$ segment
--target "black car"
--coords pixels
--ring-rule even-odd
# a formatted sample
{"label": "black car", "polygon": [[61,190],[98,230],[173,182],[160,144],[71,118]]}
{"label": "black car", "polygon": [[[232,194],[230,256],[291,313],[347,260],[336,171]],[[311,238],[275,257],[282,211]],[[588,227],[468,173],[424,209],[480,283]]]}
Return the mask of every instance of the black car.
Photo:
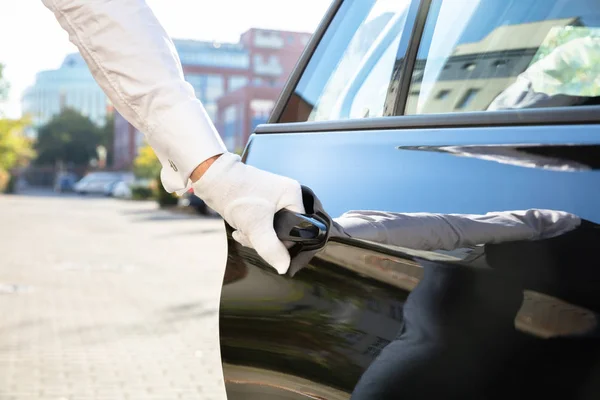
{"label": "black car", "polygon": [[[220,342],[228,399],[348,399],[360,380],[358,399],[600,399],[600,263],[597,251],[600,246],[600,97],[600,4],[595,0],[335,0],[289,80],[267,124],[257,127],[242,157],[247,164],[293,178],[312,190],[329,216],[336,217],[354,209],[410,213],[474,215],[515,210],[547,210],[570,213],[581,219],[579,228],[548,239],[482,243],[449,251],[411,249],[365,240],[332,237],[296,274],[279,275],[253,251],[234,242],[228,226],[229,253],[220,306]],[[295,258],[302,254],[302,238],[289,250]],[[316,218],[313,204],[306,204],[307,216]]]}
{"label": "black car", "polygon": [[204,201],[200,198],[194,194],[193,189],[190,189],[189,191],[183,194],[182,198],[182,202],[185,206],[190,207],[194,210],[201,215],[209,215],[210,211],[208,207]]}

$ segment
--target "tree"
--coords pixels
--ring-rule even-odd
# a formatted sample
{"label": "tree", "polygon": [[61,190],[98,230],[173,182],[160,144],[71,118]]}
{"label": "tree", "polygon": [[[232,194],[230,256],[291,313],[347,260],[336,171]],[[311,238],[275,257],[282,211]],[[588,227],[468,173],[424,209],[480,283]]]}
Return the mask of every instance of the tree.
{"label": "tree", "polygon": [[29,122],[26,118],[14,120],[10,119],[0,118],[0,192],[15,192],[16,177],[11,174],[11,169],[26,165],[34,155],[32,147],[32,143],[23,133]]}
{"label": "tree", "polygon": [[91,160],[97,158],[97,148],[101,143],[102,135],[100,130],[92,121],[75,110],[71,109],[65,109],[45,125],[40,128],[38,132],[38,140],[36,144],[36,148],[38,155],[36,163],[40,165],[52,165],[58,162],[80,166],[88,166]]}
{"label": "tree", "polygon": [[145,146],[141,148],[138,155],[134,161],[134,173],[138,178],[145,179],[153,179],[159,175],[161,169],[161,165],[153,150],[149,145],[145,145]]}
{"label": "tree", "polygon": [[[14,191],[16,178],[11,175],[11,170],[17,167],[26,165],[33,156],[32,143],[24,134],[24,130],[29,124],[29,120],[25,118],[17,119],[0,118],[0,191],[3,192],[8,189],[9,192]],[[4,65],[0,64],[0,101],[6,100],[8,95],[9,85],[3,76]]]}
{"label": "tree", "polygon": [[[16,167],[26,164],[33,156],[32,143],[24,134],[24,130],[29,124],[29,120],[25,118],[17,119],[0,118],[0,171],[5,171],[5,173]],[[5,80],[3,75],[4,69],[4,65],[0,63],[0,102],[7,99],[9,88],[9,83]]]}
{"label": "tree", "polygon": [[112,166],[114,157],[114,122],[115,124],[114,113],[107,116],[106,121],[104,125],[100,130],[100,144],[106,148],[107,152],[107,161],[106,159],[107,166]]}
{"label": "tree", "polygon": [[32,142],[23,134],[24,130],[29,124],[29,120],[25,118],[19,119],[10,119],[2,118],[0,121],[0,170],[9,171],[16,167],[24,166],[35,154],[32,147]]}

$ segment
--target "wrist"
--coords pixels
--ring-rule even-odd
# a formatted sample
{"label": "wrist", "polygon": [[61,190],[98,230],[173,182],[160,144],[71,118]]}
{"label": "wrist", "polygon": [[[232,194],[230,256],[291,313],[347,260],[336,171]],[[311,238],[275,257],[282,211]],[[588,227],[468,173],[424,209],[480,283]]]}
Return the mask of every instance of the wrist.
{"label": "wrist", "polygon": [[190,178],[193,184],[203,177],[202,176],[208,171],[208,170],[212,165],[222,154],[218,154],[204,161],[195,168],[190,177]]}

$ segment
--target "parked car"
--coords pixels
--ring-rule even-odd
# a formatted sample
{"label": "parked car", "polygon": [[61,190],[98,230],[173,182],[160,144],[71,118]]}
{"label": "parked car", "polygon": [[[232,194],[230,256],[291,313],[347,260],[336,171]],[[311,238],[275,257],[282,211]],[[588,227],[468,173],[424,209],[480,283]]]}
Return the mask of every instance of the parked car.
{"label": "parked car", "polygon": [[114,196],[114,192],[116,187],[120,184],[129,185],[135,181],[135,177],[133,173],[122,173],[118,175],[116,180],[111,181],[105,185],[104,190],[104,195],[109,197]]}
{"label": "parked car", "polygon": [[112,194],[111,192],[112,197],[125,199],[129,199],[132,197],[131,184],[124,181],[119,181],[118,180],[112,189]]}
{"label": "parked car", "polygon": [[135,198],[140,199],[150,198],[152,197],[154,181],[150,179],[134,179],[133,180],[127,179],[118,181],[113,187],[111,195],[116,198],[129,199]]}
{"label": "parked car", "polygon": [[70,173],[61,173],[57,175],[54,186],[54,191],[58,193],[71,192],[73,191],[75,183],[77,182],[77,177],[74,173]]}
{"label": "parked car", "polygon": [[208,215],[208,208],[204,201],[194,194],[193,189],[191,189],[180,197],[178,202],[179,206],[186,207],[190,207],[194,209],[198,213],[202,215]]}
{"label": "parked car", "polygon": [[[232,240],[232,228],[227,225],[228,255],[220,308],[220,343],[228,400],[277,399],[348,399],[362,376],[384,350],[389,366],[406,363],[394,370],[369,371],[373,391],[395,387],[386,394],[380,393],[372,399],[524,399],[531,398],[600,399],[600,267],[596,250],[600,243],[600,92],[598,63],[600,30],[600,6],[592,0],[456,0],[335,0],[283,90],[268,123],[257,127],[242,156],[247,164],[295,179],[314,191],[329,216],[336,217],[350,210],[373,210],[403,213],[484,214],[495,211],[548,209],[573,213],[585,221],[578,230],[548,239],[476,245],[450,251],[405,249],[369,240],[343,239],[320,243],[324,247],[294,275],[279,275],[256,252]],[[421,284],[434,271],[442,275],[438,291],[424,296]],[[405,324],[408,314],[431,324],[413,337],[415,327]],[[408,351],[391,356],[398,339],[414,341]],[[413,357],[420,347],[435,349],[428,360]],[[307,239],[299,238],[290,251],[295,260]],[[307,215],[316,212],[307,202]]]}
{"label": "parked car", "polygon": [[108,172],[92,172],[83,177],[83,178],[74,185],[74,191],[79,194],[84,195],[88,194],[103,195],[106,193],[106,186],[112,184],[121,180],[122,173]]}

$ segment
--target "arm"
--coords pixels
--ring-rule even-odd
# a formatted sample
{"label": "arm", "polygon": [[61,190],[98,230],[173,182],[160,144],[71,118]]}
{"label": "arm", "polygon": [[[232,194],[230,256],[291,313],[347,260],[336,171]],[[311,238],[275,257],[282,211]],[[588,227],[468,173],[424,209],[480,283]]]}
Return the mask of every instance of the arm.
{"label": "arm", "polygon": [[96,0],[43,0],[44,4],[53,11],[62,27],[68,32],[71,42],[75,44],[88,65],[94,77],[121,115],[144,134],[164,167],[162,177],[165,188],[170,192],[184,190],[188,184],[188,179],[198,180],[218,155],[226,151],[224,145],[190,84],[184,81],[181,65],[172,41],[143,0],[100,1]]}
{"label": "arm", "polygon": [[184,191],[192,179],[194,192],[223,217],[235,229],[234,238],[243,244],[254,248],[264,259],[281,273],[285,273],[289,267],[290,257],[286,247],[278,240],[273,227],[273,215],[283,207],[298,212],[304,212],[300,185],[296,181],[253,168],[242,163],[238,156],[228,153],[200,101],[196,99],[191,85],[184,80],[181,64],[172,42],[144,0],[43,0],[44,4],[53,11],[62,27],[69,33],[70,40],[77,46],[96,80],[113,103],[117,111],[144,134],[162,164],[161,179],[168,192]]}
{"label": "arm", "polygon": [[354,238],[371,241],[382,244],[427,251],[442,250],[450,250],[484,244],[526,240],[540,240],[560,235],[576,228],[581,222],[579,217],[565,212],[550,210],[525,210],[490,213],[483,215],[415,213],[397,213],[374,211],[351,211],[334,220],[346,235]]}

